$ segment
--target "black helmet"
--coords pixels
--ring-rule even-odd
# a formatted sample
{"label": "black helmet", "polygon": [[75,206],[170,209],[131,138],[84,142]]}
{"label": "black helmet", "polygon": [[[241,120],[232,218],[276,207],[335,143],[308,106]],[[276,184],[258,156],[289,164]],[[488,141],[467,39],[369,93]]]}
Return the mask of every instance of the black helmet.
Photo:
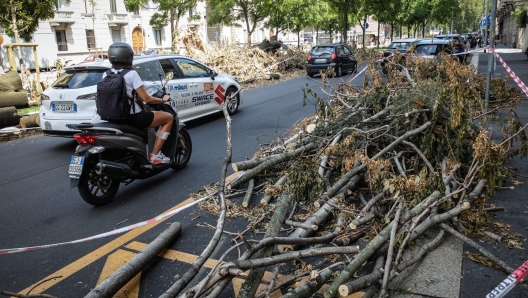
{"label": "black helmet", "polygon": [[134,52],[130,45],[126,43],[122,42],[116,42],[109,46],[108,53],[109,61],[112,63],[116,63],[127,64],[131,65],[133,60],[134,54]]}

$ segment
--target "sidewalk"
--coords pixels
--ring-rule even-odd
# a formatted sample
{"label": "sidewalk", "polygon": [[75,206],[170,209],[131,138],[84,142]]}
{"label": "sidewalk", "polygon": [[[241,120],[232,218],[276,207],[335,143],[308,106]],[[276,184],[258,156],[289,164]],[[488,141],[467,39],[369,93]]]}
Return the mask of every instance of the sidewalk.
{"label": "sidewalk", "polygon": [[[504,186],[491,199],[489,203],[499,207],[504,207],[505,211],[493,212],[491,220],[510,226],[511,231],[522,235],[521,243],[524,250],[506,248],[505,244],[510,239],[504,239],[501,244],[494,241],[479,241],[479,243],[514,269],[518,267],[528,259],[528,178],[528,161],[517,157],[508,164],[519,176],[508,180]],[[499,270],[490,268],[474,262],[464,255],[462,263],[462,275],[460,297],[484,297],[508,276]],[[528,59],[520,49],[514,49],[501,44],[496,46],[496,52],[526,85],[528,82]],[[505,78],[509,85],[514,86],[519,90],[520,89],[510,76],[504,67],[497,61],[493,76]],[[523,124],[528,123],[528,99],[526,95],[515,111]],[[525,279],[525,282],[516,286],[506,297],[528,297],[528,283]],[[488,53],[475,54],[479,73],[487,74]],[[465,245],[464,252],[478,253]]]}
{"label": "sidewalk", "polygon": [[[503,281],[508,275],[497,269],[490,268],[469,259],[467,253],[479,254],[476,250],[468,246],[446,233],[442,244],[436,249],[427,255],[421,263],[415,267],[409,269],[410,273],[406,276],[402,276],[389,285],[393,292],[406,292],[407,294],[392,294],[391,297],[404,298],[440,297],[448,298],[459,297],[463,298],[484,297]],[[517,249],[509,249],[505,245],[511,239],[503,239],[501,243],[488,239],[473,239],[511,267],[515,269],[528,259],[528,178],[528,160],[516,158],[509,165],[519,176],[508,180],[504,186],[491,198],[489,203],[497,207],[504,207],[505,211],[494,212],[491,216],[492,222],[498,222],[509,226],[511,231],[520,234],[523,250]],[[528,58],[518,49],[509,48],[503,45],[497,45],[496,50],[499,55],[526,85],[528,83]],[[471,62],[481,74],[487,74],[488,53],[479,52],[472,55]],[[505,297],[528,297],[528,282],[515,286]],[[528,123],[528,98],[524,99],[515,110],[522,123]],[[509,84],[521,90],[497,60],[494,76],[505,78]],[[434,237],[436,233],[432,233],[426,237]]]}

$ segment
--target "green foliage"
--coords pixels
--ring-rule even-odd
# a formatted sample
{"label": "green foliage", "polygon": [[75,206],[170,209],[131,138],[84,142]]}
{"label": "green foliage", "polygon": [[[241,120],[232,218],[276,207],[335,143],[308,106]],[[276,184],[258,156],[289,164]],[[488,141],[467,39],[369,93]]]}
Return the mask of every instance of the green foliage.
{"label": "green foliage", "polygon": [[[54,17],[56,0],[2,0],[0,3],[0,27],[4,28],[8,36],[17,39],[21,37],[27,42],[31,41],[32,35],[39,28],[39,21],[50,19]],[[17,35],[14,30],[19,30]]]}
{"label": "green foliage", "polygon": [[310,202],[320,194],[323,185],[321,176],[318,173],[318,164],[312,160],[297,160],[288,175],[286,185],[292,196],[292,199],[299,202]]}
{"label": "green foliage", "polygon": [[528,15],[527,17],[528,9],[528,5],[524,4],[520,9],[519,7],[515,8],[514,12],[515,18],[515,22],[518,28],[525,28],[528,22]]}
{"label": "green foliage", "polygon": [[167,25],[168,23],[168,16],[167,12],[163,12],[165,13],[154,13],[151,18],[149,22],[150,25],[155,28],[160,28]]}

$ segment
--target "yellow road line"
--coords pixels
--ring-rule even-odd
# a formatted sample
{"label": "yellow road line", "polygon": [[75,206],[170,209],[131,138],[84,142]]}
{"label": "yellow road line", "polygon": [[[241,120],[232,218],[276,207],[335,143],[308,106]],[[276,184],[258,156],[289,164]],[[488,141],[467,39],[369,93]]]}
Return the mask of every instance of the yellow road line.
{"label": "yellow road line", "polygon": [[[130,231],[105,245],[97,249],[74,262],[53,273],[18,293],[22,294],[26,294],[31,288],[35,287],[30,294],[41,293],[89,265],[130,241],[136,237],[149,230],[166,220],[168,218],[156,222]],[[190,198],[163,213],[165,213],[193,202],[195,200]],[[53,279],[53,277],[61,276],[62,277]],[[35,286],[40,283],[43,283],[37,286]]]}

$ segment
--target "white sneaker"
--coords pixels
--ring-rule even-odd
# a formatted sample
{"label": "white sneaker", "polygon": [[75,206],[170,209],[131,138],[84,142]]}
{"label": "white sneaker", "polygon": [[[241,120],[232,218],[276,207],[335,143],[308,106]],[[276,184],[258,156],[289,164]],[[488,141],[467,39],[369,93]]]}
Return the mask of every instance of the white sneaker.
{"label": "white sneaker", "polygon": [[152,153],[150,154],[149,159],[150,163],[155,164],[165,164],[170,162],[170,158],[166,157],[162,152],[160,152],[156,155]]}

